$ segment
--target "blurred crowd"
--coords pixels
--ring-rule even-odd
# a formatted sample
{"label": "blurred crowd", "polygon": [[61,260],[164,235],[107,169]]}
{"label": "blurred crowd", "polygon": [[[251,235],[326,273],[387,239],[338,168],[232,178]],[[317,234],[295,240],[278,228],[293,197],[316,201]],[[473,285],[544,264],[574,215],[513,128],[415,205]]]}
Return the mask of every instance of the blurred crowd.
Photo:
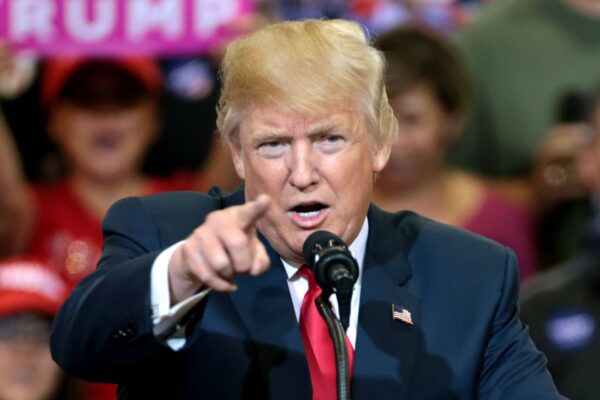
{"label": "blurred crowd", "polygon": [[[401,130],[388,164],[376,179],[375,202],[387,211],[410,210],[487,237],[513,249],[519,261],[522,284],[522,318],[530,327],[533,340],[548,356],[550,369],[562,394],[575,399],[600,399],[600,388],[594,382],[600,371],[600,94],[600,2],[593,0],[506,0],[484,1],[416,0],[269,0],[258,2],[256,13],[245,17],[237,27],[242,33],[276,20],[321,17],[359,20],[387,59],[386,88]],[[61,373],[49,357],[48,339],[52,318],[68,292],[93,271],[102,251],[101,220],[111,204],[121,198],[177,190],[207,191],[213,185],[231,191],[240,184],[228,154],[215,135],[221,47],[206,54],[174,58],[125,57],[118,58],[64,57],[33,60],[14,51],[10,43],[0,43],[0,399],[116,399],[115,384],[80,382]]]}

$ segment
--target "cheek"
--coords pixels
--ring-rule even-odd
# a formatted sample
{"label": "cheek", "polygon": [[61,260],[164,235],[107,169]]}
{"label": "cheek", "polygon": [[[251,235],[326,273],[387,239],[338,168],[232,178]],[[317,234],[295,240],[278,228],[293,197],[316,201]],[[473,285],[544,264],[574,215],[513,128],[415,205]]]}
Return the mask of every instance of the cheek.
{"label": "cheek", "polygon": [[287,170],[284,159],[271,160],[256,157],[249,157],[243,161],[243,166],[242,168],[246,177],[246,182],[251,181],[255,187],[260,187],[267,192],[278,191],[282,190],[282,186],[285,182],[287,175]]}
{"label": "cheek", "polygon": [[[353,154],[349,157],[345,156],[335,157],[328,160],[322,164],[321,173],[333,190],[345,197],[349,192],[354,193],[359,190],[364,190],[372,185],[373,181],[374,167],[374,157],[370,150],[364,149],[363,151]],[[354,200],[354,195],[350,194],[351,198],[350,200]]]}
{"label": "cheek", "polygon": [[58,144],[64,151],[68,156],[79,158],[88,156],[90,143],[89,136],[83,132],[77,132],[69,131],[69,133],[64,135],[64,140]]}
{"label": "cheek", "polygon": [[7,372],[10,368],[12,361],[12,351],[10,350],[10,346],[0,341],[0,383],[7,376]]}
{"label": "cheek", "polygon": [[45,351],[44,351],[43,355],[40,355],[39,362],[40,367],[41,371],[42,371],[40,375],[45,377],[46,381],[50,387],[55,385],[60,379],[62,375],[61,371],[57,364],[52,360],[51,354],[49,348]]}
{"label": "cheek", "polygon": [[156,123],[152,116],[149,112],[140,110],[141,111],[124,112],[121,122],[123,129],[144,129],[145,131],[149,131],[153,128]]}
{"label": "cheek", "polygon": [[58,145],[62,147],[78,147],[82,145],[85,137],[89,136],[90,129],[89,128],[90,124],[75,118],[72,120],[56,126],[56,133],[54,138]]}

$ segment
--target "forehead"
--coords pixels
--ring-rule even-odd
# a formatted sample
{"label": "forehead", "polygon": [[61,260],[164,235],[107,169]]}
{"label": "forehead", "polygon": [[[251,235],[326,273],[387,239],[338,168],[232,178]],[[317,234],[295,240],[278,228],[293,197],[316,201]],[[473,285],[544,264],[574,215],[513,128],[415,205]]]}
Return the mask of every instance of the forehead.
{"label": "forehead", "polygon": [[251,137],[256,137],[266,135],[274,135],[278,134],[285,135],[302,134],[321,133],[327,131],[344,131],[348,132],[353,131],[362,126],[362,118],[357,118],[356,113],[343,109],[335,109],[327,113],[307,113],[287,111],[277,107],[262,106],[264,107],[251,107],[244,113],[241,123],[241,134]]}

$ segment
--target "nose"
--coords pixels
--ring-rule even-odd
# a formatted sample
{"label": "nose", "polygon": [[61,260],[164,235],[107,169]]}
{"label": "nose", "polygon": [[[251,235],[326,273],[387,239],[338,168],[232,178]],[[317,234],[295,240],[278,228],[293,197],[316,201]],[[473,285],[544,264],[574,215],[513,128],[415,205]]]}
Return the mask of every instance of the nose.
{"label": "nose", "polygon": [[316,152],[313,151],[311,143],[302,142],[293,145],[290,154],[290,184],[297,189],[304,191],[314,186],[319,180],[319,174],[317,166]]}

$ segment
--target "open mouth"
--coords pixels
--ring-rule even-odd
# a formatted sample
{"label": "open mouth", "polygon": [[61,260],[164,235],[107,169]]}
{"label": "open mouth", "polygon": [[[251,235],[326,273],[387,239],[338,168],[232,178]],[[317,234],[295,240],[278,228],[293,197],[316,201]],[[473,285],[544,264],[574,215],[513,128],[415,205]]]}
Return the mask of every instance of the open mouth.
{"label": "open mouth", "polygon": [[309,217],[317,215],[322,209],[326,208],[326,206],[320,203],[313,203],[315,204],[300,205],[293,208],[292,210],[300,215],[305,217]]}
{"label": "open mouth", "polygon": [[304,228],[311,228],[321,223],[327,214],[328,206],[322,203],[314,202],[316,203],[310,203],[298,205],[294,207],[290,210],[292,218],[298,225]]}

